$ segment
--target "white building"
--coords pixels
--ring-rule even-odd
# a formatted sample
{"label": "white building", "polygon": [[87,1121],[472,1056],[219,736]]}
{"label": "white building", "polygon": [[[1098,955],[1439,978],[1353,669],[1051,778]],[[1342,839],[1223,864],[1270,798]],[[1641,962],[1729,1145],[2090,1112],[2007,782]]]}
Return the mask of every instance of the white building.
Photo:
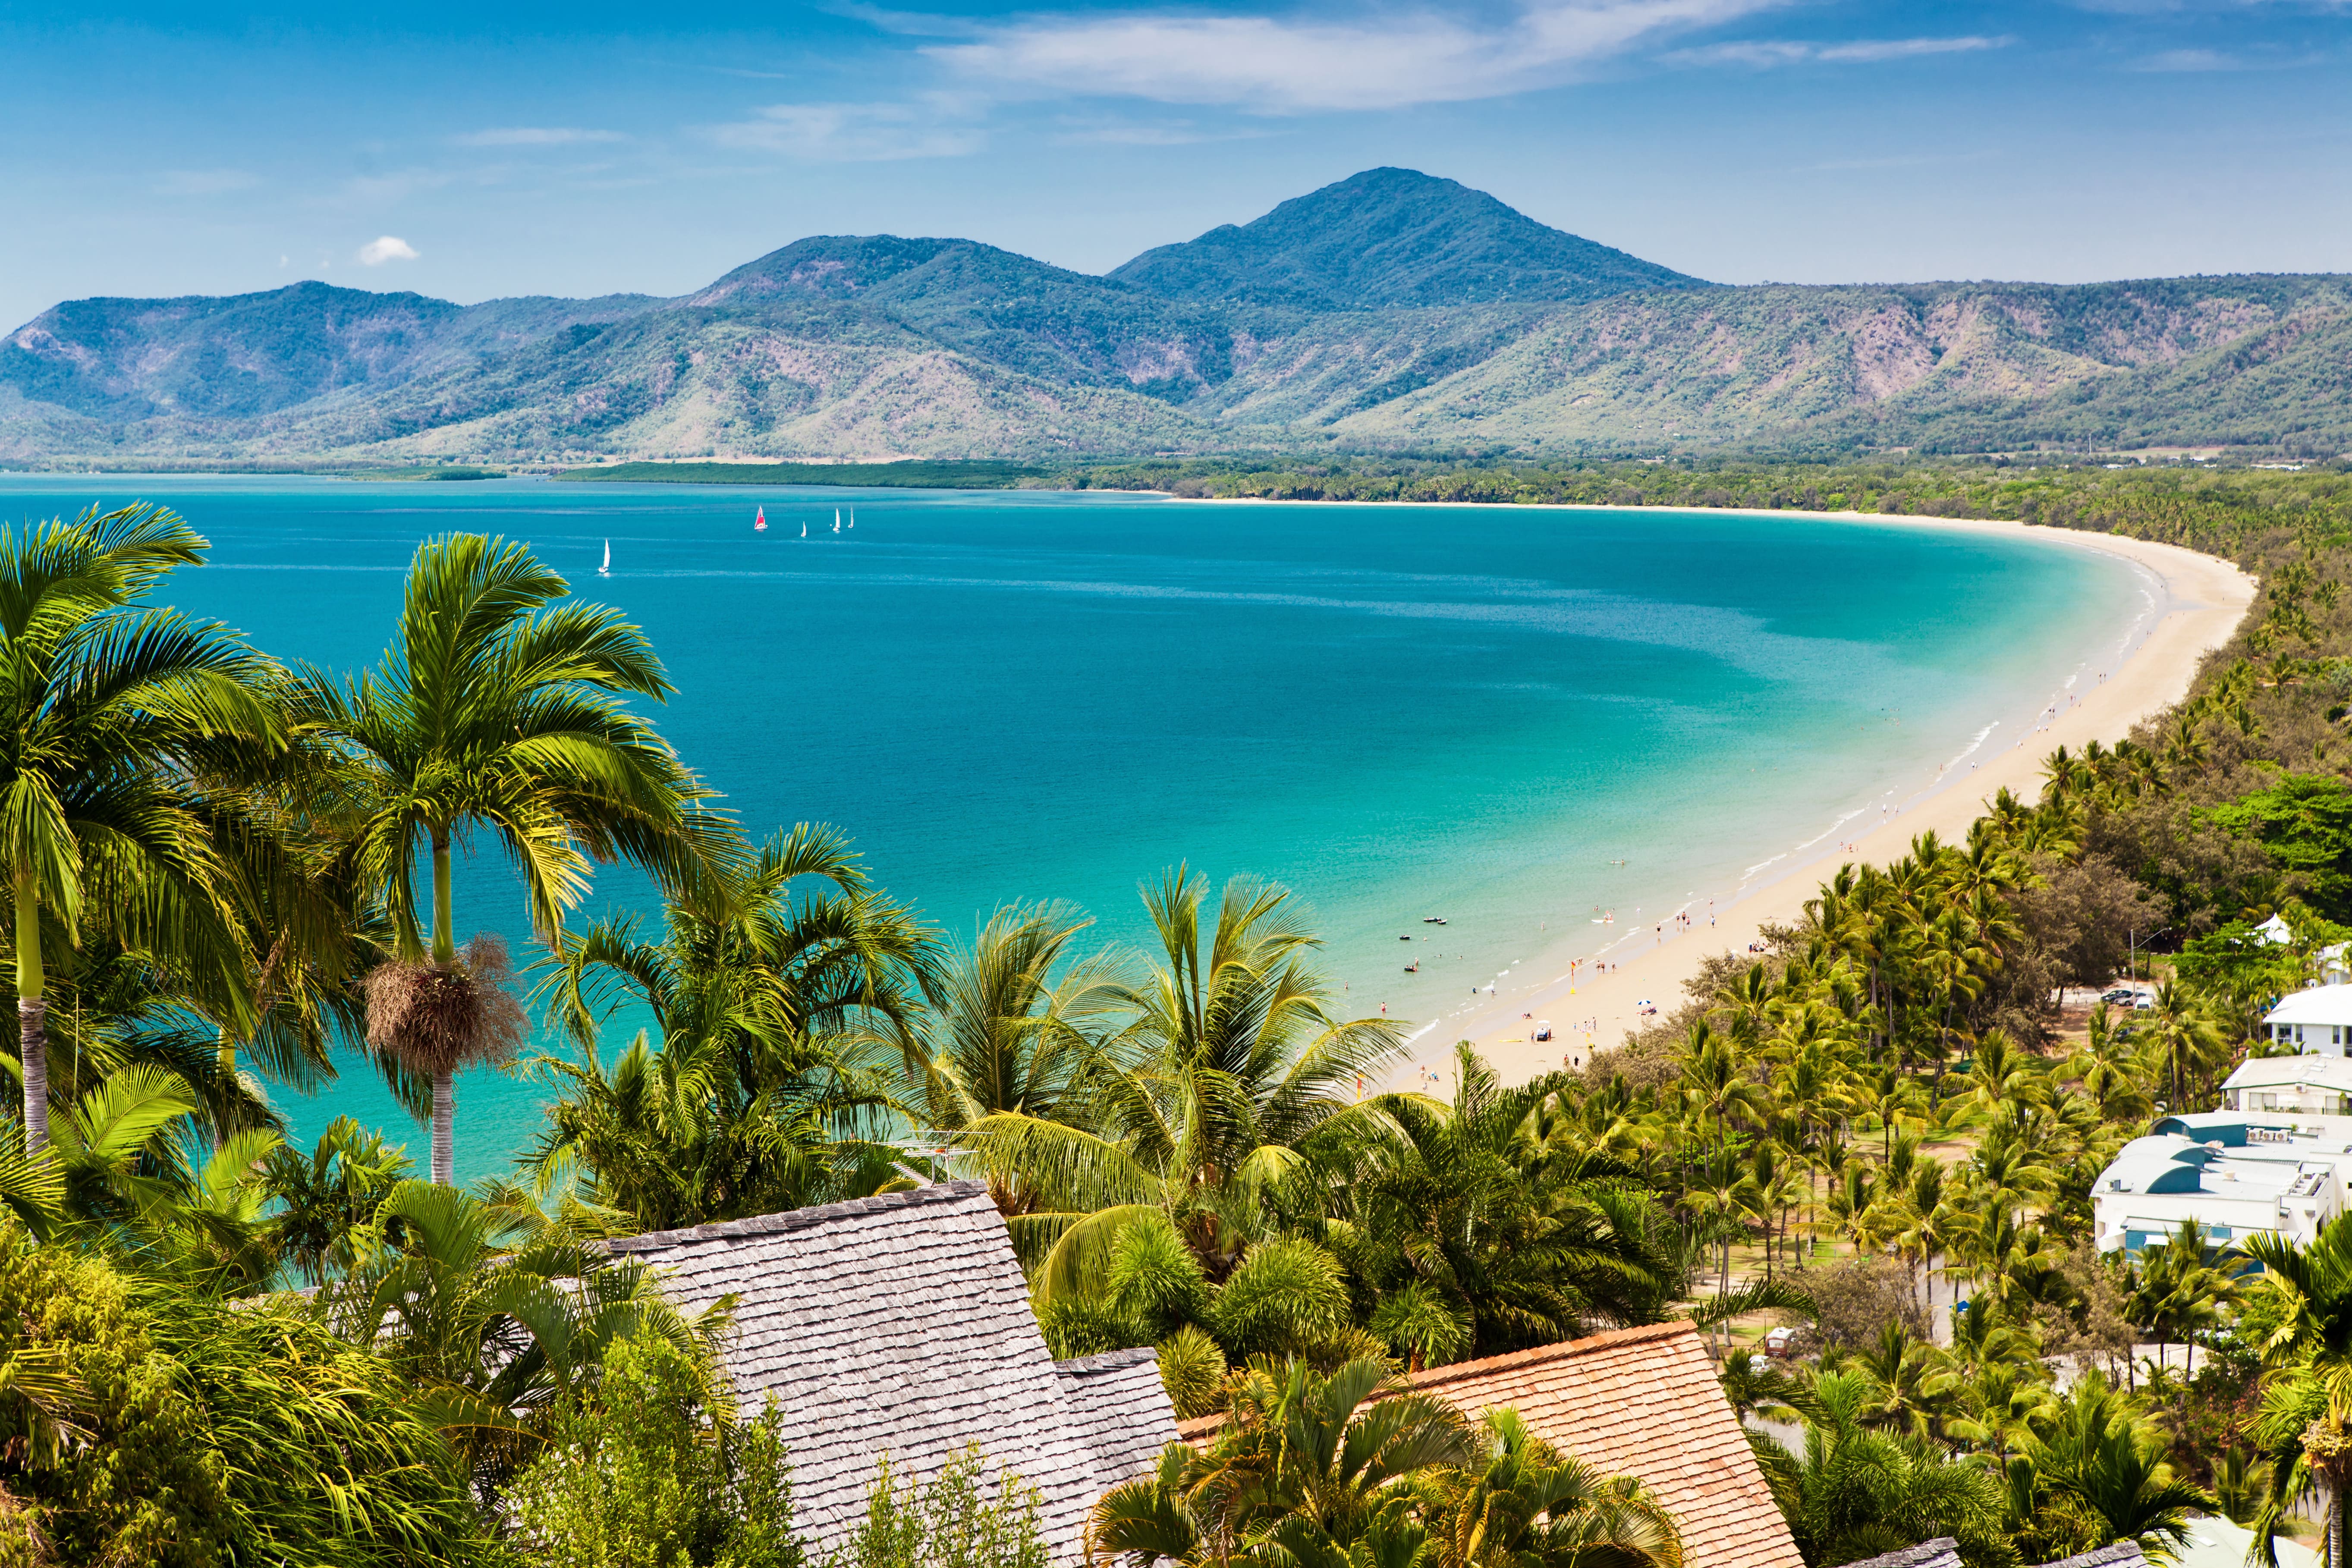
{"label": "white building", "polygon": [[[2222,1085],[2220,1109],[2224,1111],[2284,1113],[2297,1120],[2352,1118],[2352,1057],[2337,1054],[2300,1054],[2251,1058],[2241,1064]],[[2352,1121],[2346,1121],[2342,1129],[2352,1137]],[[2333,1121],[2324,1131],[2336,1131]]]}
{"label": "white building", "polygon": [[2331,984],[2289,994],[2263,1017],[2263,1037],[2276,1043],[2289,1044],[2304,1052],[2342,1057],[2352,1043],[2352,984]]}
{"label": "white building", "polygon": [[2288,1116],[2265,1125],[2268,1119],[2216,1113],[2161,1118],[2152,1134],[2129,1142],[2094,1184],[2095,1241],[2100,1250],[2136,1253],[2149,1244],[2161,1245],[2183,1220],[2195,1220],[2211,1246],[2239,1245],[2253,1234],[2271,1233],[2305,1246],[2346,1206],[2347,1176],[2352,1174],[2352,1140],[2343,1131],[2304,1131]]}

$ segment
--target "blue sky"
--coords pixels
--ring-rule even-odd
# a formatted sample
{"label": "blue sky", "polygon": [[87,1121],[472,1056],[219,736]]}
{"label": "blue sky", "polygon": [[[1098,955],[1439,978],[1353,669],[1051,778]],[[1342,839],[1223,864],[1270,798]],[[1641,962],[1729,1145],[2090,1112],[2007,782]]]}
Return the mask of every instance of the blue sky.
{"label": "blue sky", "polygon": [[1975,6],[1760,0],[1285,0],[1003,6],[990,0],[736,4],[399,5],[97,7],[0,2],[0,331],[67,297],[251,291],[307,278],[468,300],[520,293],[681,292],[803,234],[960,234],[1090,271],[1378,163],[1410,165],[1486,189],[1542,220],[1697,275],[1731,282],[2011,278],[2070,280],[2200,272],[2352,270],[2352,0],[2112,0]]}

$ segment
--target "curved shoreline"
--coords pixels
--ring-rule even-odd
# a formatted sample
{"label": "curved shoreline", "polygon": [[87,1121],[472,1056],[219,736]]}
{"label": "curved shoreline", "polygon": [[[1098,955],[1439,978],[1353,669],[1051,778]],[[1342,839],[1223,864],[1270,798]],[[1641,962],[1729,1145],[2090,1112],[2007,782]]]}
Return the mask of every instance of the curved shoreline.
{"label": "curved shoreline", "polygon": [[[2162,594],[2152,612],[2124,629],[2122,657],[2070,705],[2063,703],[2034,733],[1961,773],[1964,750],[1876,826],[1824,852],[1783,851],[1746,868],[1747,878],[1724,878],[1738,889],[1710,906],[1715,923],[1654,936],[1633,930],[1597,945],[1591,935],[1551,942],[1532,960],[1511,967],[1554,977],[1498,992],[1479,1004],[1423,1023],[1409,1037],[1412,1054],[1378,1089],[1421,1088],[1424,1068],[1446,1079],[1454,1041],[1470,1040],[1508,1083],[1613,1048],[1640,1022],[1636,1007],[1647,998],[1667,1011],[1680,1003],[1683,984],[1715,953],[1738,951],[1756,940],[1764,922],[1790,923],[1828,873],[1845,861],[1886,863],[1906,852],[1913,836],[1928,831],[1959,840],[1998,789],[2039,795],[2041,760],[2060,744],[2077,751],[2093,738],[2111,743],[2184,696],[2205,656],[2229,640],[2254,597],[2259,584],[2233,563],[2168,544],[2007,521],[1746,508],[1622,508],[1586,503],[1524,503],[1554,510],[1705,511],[1988,533],[2116,556],[2154,575]],[[1402,501],[1329,501],[1169,497],[1221,505],[1427,505]],[[1617,968],[1605,975],[1569,975],[1569,963],[1605,952]],[[1533,1043],[1525,1013],[1554,1025],[1551,1043]],[[2065,671],[2053,671],[2051,685],[2061,693],[2074,681]],[[1590,1032],[1570,1026],[1580,1018],[1597,1021]]]}

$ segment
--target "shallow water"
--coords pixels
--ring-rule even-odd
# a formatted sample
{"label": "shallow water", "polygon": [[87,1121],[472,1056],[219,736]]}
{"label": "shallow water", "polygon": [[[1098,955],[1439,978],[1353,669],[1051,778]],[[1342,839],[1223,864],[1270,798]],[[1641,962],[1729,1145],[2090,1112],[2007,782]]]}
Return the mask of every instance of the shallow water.
{"label": "shallow water", "polygon": [[[1283,880],[1311,904],[1351,1006],[1418,1019],[1609,909],[1623,922],[1728,892],[1762,862],[1923,784],[1990,725],[1998,746],[2068,679],[2107,668],[2148,601],[2145,574],[2116,559],[2020,537],[1780,516],[1473,507],[1227,506],[1098,494],[751,489],[501,482],[371,484],[314,479],[0,476],[0,516],[11,521],[142,498],[173,504],[214,542],[212,563],[171,579],[164,598],[238,626],[279,658],[350,668],[382,652],[415,542],[447,528],[525,538],[584,595],[619,605],[647,629],[680,689],[658,722],[752,830],[817,819],[848,829],[880,882],[961,935],[1000,900],[1061,896],[1088,908],[1107,942],[1143,939],[1137,883],[1181,859],[1217,879],[1244,871]],[[538,1126],[539,1085],[480,1072],[460,1083],[460,1175],[502,1172]],[[344,1110],[394,1132],[408,1123],[362,1063],[325,1093],[284,1104],[299,1140]],[[459,868],[460,925],[527,931],[512,876],[488,854]],[[649,903],[642,879],[607,872],[586,911]]]}

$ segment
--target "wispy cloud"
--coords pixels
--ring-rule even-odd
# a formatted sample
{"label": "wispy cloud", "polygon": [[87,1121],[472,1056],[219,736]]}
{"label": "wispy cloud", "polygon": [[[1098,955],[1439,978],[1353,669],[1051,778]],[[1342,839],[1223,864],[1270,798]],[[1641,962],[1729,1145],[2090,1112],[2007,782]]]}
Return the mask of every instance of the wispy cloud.
{"label": "wispy cloud", "polygon": [[508,127],[493,128],[457,135],[450,139],[457,145],[485,148],[524,147],[545,147],[623,142],[629,139],[625,133],[614,131],[572,127]]}
{"label": "wispy cloud", "polygon": [[1664,58],[1671,64],[1690,66],[1744,66],[1761,68],[1810,63],[1860,64],[2000,48],[2016,41],[2010,36],[1966,36],[1825,43],[1792,40],[1735,41],[1675,51]]}
{"label": "wispy cloud", "polygon": [[246,171],[234,169],[167,171],[152,188],[157,195],[202,196],[224,194],[253,187],[260,183],[258,176]]}
{"label": "wispy cloud", "polygon": [[413,260],[420,258],[420,252],[404,239],[388,235],[378,237],[359,248],[355,258],[362,265],[373,268],[395,260]]}
{"label": "wispy cloud", "polygon": [[1063,145],[1117,145],[1151,147],[1171,147],[1228,141],[1259,139],[1270,132],[1261,128],[1246,126],[1213,129],[1182,120],[1154,123],[1065,119],[1062,129],[1053,134],[1051,141]]}
{"label": "wispy cloud", "polygon": [[945,99],[916,103],[789,103],[761,107],[751,120],[709,128],[709,133],[721,146],[775,153],[812,162],[878,162],[967,155],[978,151],[985,139],[980,128],[960,121],[955,100]]}
{"label": "wispy cloud", "polygon": [[1134,97],[1165,102],[1230,105],[1271,112],[1372,109],[1499,97],[1547,85],[1664,36],[1715,26],[1774,7],[1779,0],[1538,0],[1500,18],[1423,13],[1334,21],[1258,16],[1175,16],[1134,12],[1084,17],[1045,17],[988,29],[976,42],[927,46],[924,52],[969,79],[1072,96]]}

